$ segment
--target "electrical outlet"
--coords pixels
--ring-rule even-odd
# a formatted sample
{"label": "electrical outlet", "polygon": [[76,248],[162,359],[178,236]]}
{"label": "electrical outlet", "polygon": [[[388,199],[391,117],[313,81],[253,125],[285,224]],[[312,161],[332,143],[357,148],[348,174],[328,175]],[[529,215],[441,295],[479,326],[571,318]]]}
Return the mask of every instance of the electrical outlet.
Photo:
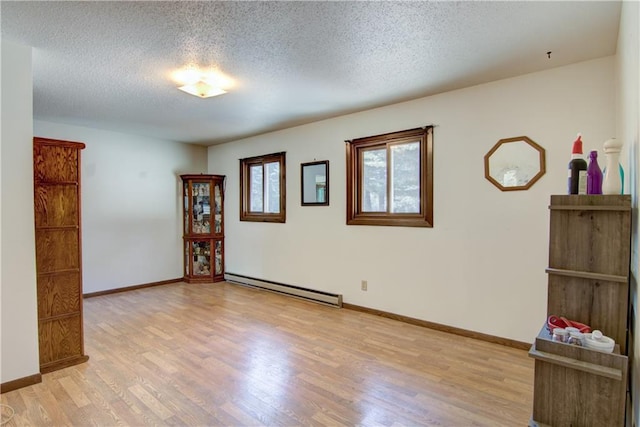
{"label": "electrical outlet", "polygon": [[366,280],[362,280],[361,283],[361,290],[366,291],[367,291],[368,285],[368,284]]}

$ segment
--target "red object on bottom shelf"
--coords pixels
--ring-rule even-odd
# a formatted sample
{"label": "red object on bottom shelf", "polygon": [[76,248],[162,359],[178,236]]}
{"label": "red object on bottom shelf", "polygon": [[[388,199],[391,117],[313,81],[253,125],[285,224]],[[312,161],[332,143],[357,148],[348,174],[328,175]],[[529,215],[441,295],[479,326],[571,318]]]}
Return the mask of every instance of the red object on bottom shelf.
{"label": "red object on bottom shelf", "polygon": [[578,328],[580,332],[585,333],[591,332],[591,327],[582,323],[575,321],[569,320],[563,317],[559,317],[551,314],[547,320],[547,327],[550,333],[552,333],[554,328],[562,328],[573,327]]}

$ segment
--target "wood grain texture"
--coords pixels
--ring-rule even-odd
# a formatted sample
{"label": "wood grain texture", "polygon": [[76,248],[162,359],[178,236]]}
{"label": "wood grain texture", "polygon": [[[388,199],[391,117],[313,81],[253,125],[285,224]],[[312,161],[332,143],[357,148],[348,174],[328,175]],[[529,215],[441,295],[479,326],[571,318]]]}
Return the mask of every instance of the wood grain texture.
{"label": "wood grain texture", "polygon": [[38,299],[38,315],[40,319],[44,319],[69,313],[77,313],[80,311],[81,299],[80,295],[81,289],[81,280],[79,271],[72,271],[59,274],[39,275],[37,279]]}
{"label": "wood grain texture", "polygon": [[68,317],[51,320],[41,320],[39,323],[39,348],[41,368],[59,360],[71,358],[82,353],[82,337],[79,335],[82,330],[81,324],[82,320],[79,314],[75,314]]}
{"label": "wood grain texture", "polygon": [[83,149],[85,144],[62,141],[50,140],[36,137],[34,140],[34,178],[36,181],[55,182],[78,182],[79,178],[79,149]]}
{"label": "wood grain texture", "polygon": [[80,265],[79,255],[79,230],[75,228],[73,229],[44,229],[36,230],[36,259],[37,273],[49,273],[66,270],[78,269]]}
{"label": "wood grain texture", "polygon": [[78,187],[74,184],[66,184],[64,185],[38,185],[35,189],[34,201],[35,211],[35,228],[48,227],[77,226],[79,222],[78,201]]}
{"label": "wood grain texture", "polygon": [[[550,238],[549,267],[568,270],[583,271],[621,276],[628,276],[629,270],[631,213],[627,210],[552,210],[550,218]],[[601,196],[552,196],[551,205],[584,206],[593,205],[602,208],[609,205],[615,207],[630,206],[630,196]]]}
{"label": "wood grain texture", "polygon": [[16,409],[16,416],[7,426],[30,425],[112,425],[293,426],[505,426],[526,425],[531,415],[532,397],[533,361],[521,350],[437,331],[362,312],[334,308],[263,291],[222,282],[214,284],[171,284],[92,298],[84,302],[87,352],[92,355],[90,362],[43,375],[43,383],[2,394],[0,401]]}
{"label": "wood grain texture", "polygon": [[535,380],[532,425],[601,427],[624,425],[628,358],[618,352],[626,353],[628,310],[631,203],[630,196],[607,195],[603,196],[562,195],[551,196],[548,283],[548,315],[563,316],[589,325],[616,339],[618,354],[603,353],[581,347],[552,341],[546,327],[542,328],[530,353],[535,360]]}
{"label": "wood grain texture", "polygon": [[85,144],[75,142],[55,140],[35,137],[33,150],[34,186],[34,214],[36,258],[40,367],[42,373],[86,361],[88,357],[84,353],[82,311],[81,218],[80,151]]}
{"label": "wood grain texture", "polygon": [[627,328],[628,285],[619,283],[562,276],[548,275],[548,315],[560,315],[570,319],[579,321],[588,325],[593,329],[601,330],[603,334],[612,338],[621,346],[622,353],[626,353]]}
{"label": "wood grain texture", "polygon": [[[593,427],[620,426],[624,425],[628,357],[618,354],[600,352],[568,344],[553,342],[545,326],[538,336],[531,354],[535,359],[535,384],[533,412],[533,419],[538,422],[555,426],[575,426]],[[563,358],[586,365],[584,370],[565,364]],[[548,354],[552,358],[541,358],[536,355],[536,351]]]}
{"label": "wood grain texture", "polygon": [[547,273],[556,275],[572,277],[577,277],[585,279],[599,280],[615,282],[621,283],[625,283],[629,280],[628,276],[621,276],[605,274],[596,273],[583,271],[569,270],[558,269],[552,268],[546,268],[545,271]]}
{"label": "wood grain texture", "polygon": [[[590,273],[595,273],[625,278],[623,282],[607,281],[605,275],[601,278],[573,277],[566,275],[548,274],[548,294],[547,315],[558,315],[587,324],[613,338],[621,347],[621,352],[626,355],[629,279],[631,210],[622,208],[630,208],[630,196],[623,195],[591,196],[563,196],[551,196],[551,207],[572,207],[576,209],[551,209],[550,222],[549,267],[557,269]],[[590,209],[597,206],[597,210]]]}

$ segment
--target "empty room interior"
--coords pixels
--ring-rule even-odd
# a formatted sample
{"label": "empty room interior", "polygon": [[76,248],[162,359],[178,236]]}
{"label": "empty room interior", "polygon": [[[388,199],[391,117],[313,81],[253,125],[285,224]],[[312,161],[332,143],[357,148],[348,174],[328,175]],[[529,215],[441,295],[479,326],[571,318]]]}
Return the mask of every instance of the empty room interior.
{"label": "empty room interior", "polygon": [[1,1],[1,145],[0,422],[2,426],[167,425],[222,426],[637,426],[640,421],[640,348],[638,311],[638,198],[640,162],[640,3],[636,1],[255,2],[181,1]]}

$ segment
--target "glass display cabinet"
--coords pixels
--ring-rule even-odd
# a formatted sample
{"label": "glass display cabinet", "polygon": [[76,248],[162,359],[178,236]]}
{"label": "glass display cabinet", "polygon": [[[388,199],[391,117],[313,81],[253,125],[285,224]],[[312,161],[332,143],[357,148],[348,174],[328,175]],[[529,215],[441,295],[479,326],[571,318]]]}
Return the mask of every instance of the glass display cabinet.
{"label": "glass display cabinet", "polygon": [[181,175],[183,186],[183,220],[184,232],[183,236],[184,256],[184,281],[189,283],[196,282],[215,282],[224,280],[224,187],[225,177],[221,175]]}

